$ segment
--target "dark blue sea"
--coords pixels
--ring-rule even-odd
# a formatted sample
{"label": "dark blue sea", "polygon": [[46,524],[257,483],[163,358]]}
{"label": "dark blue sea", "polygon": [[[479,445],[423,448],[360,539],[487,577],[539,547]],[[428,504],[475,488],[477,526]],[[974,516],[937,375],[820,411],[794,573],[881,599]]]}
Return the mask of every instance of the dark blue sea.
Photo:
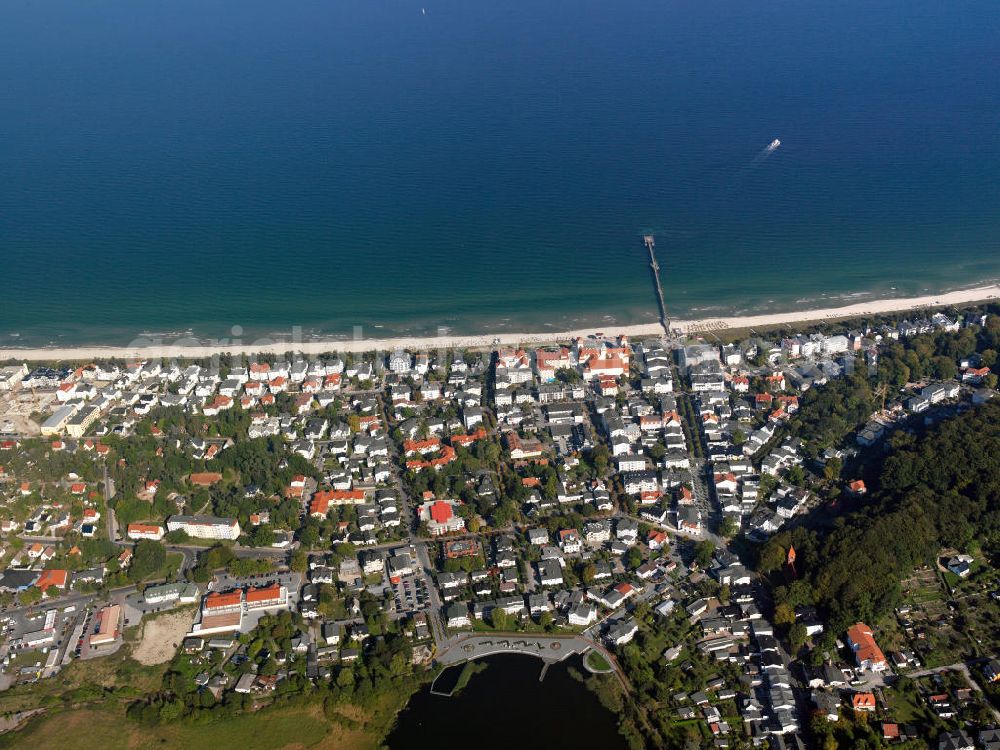
{"label": "dark blue sea", "polygon": [[1000,27],[997,0],[767,0],[507,0],[4,0],[0,5],[0,346],[126,342],[140,332],[226,336],[239,324],[247,337],[303,328],[305,335],[349,336],[358,324],[366,334],[531,330],[656,321],[656,306],[640,235],[655,232],[670,311],[677,316],[785,309],[973,285],[1000,278]]}

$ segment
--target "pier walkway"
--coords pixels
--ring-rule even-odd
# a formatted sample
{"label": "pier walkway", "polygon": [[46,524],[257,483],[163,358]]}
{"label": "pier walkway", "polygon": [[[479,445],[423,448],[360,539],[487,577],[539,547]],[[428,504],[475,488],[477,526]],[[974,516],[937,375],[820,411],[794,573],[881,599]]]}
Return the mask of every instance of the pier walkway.
{"label": "pier walkway", "polygon": [[660,268],[655,255],[655,243],[653,235],[644,235],[643,240],[649,254],[650,262],[650,267],[654,282],[659,309],[660,321],[666,335],[670,336],[670,331],[669,318],[666,311],[664,296],[660,278]]}

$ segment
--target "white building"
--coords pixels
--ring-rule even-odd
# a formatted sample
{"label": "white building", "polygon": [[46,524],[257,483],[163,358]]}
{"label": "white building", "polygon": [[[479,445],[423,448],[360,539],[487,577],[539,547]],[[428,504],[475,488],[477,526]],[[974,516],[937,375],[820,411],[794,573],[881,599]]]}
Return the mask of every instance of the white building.
{"label": "white building", "polygon": [[163,527],[153,524],[132,523],[128,525],[127,534],[130,539],[146,539],[156,541],[160,541],[164,535]]}
{"label": "white building", "polygon": [[211,516],[186,516],[176,515],[170,517],[167,522],[168,533],[179,529],[192,537],[209,539],[234,540],[240,536],[241,532],[238,520],[234,518],[223,518]]}

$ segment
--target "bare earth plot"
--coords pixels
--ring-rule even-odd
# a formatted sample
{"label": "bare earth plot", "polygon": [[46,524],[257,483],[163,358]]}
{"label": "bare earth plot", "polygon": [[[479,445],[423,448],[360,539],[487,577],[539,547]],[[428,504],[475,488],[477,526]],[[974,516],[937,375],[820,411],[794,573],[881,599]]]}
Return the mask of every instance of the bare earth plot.
{"label": "bare earth plot", "polygon": [[132,657],[141,664],[147,666],[165,663],[173,657],[185,635],[190,629],[195,614],[193,610],[186,608],[180,611],[162,615],[145,621],[139,643],[133,648]]}

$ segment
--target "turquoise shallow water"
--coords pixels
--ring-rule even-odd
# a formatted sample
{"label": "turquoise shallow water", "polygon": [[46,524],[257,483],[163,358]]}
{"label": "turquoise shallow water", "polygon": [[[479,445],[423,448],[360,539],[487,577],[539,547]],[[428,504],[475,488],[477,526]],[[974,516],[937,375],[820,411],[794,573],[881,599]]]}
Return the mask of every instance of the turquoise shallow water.
{"label": "turquoise shallow water", "polygon": [[[655,321],[656,309],[640,234],[654,231],[671,312],[684,315],[828,304],[860,293],[905,295],[1000,278],[1000,80],[991,61],[1000,60],[1000,29],[993,0],[944,5],[930,0],[720,2],[378,2],[187,0],[33,0],[0,4],[0,60],[5,92],[0,98],[0,344],[123,343],[143,330],[226,337],[237,324],[250,336],[302,327],[306,334],[349,335],[356,324],[368,334],[502,330]],[[766,159],[761,149],[776,136],[783,145]]]}

